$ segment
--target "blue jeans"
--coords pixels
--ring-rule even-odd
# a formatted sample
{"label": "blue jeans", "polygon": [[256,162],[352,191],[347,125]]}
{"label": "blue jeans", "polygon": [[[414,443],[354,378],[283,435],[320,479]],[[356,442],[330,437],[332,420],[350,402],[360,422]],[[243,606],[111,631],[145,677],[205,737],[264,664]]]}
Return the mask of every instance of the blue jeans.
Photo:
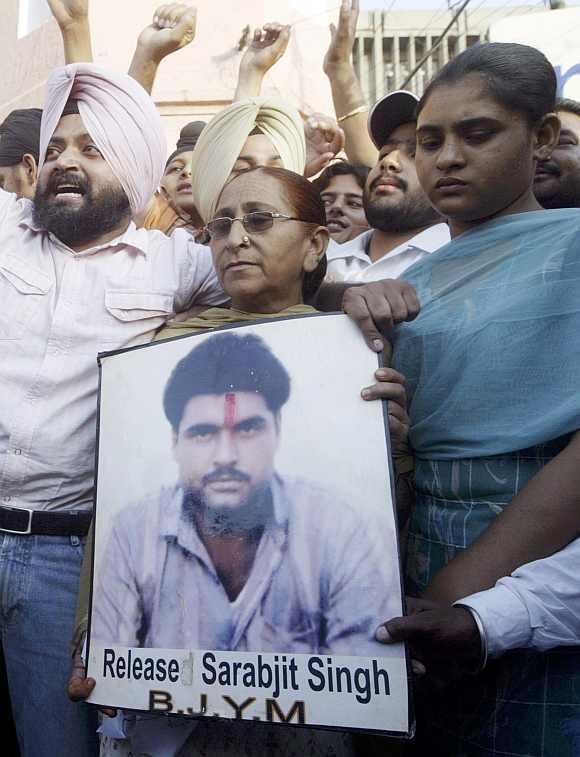
{"label": "blue jeans", "polygon": [[14,716],[22,757],[92,757],[98,755],[97,718],[96,709],[84,704],[74,704],[68,700],[66,690],[71,668],[70,642],[72,635],[84,541],[77,537],[11,535],[0,532],[0,631]]}

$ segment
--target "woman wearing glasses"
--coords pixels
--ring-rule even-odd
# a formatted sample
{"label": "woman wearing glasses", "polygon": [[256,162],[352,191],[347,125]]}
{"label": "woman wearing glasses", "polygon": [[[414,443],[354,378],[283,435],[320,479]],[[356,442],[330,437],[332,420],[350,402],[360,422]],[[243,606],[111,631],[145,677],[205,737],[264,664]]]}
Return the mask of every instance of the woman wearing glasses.
{"label": "woman wearing glasses", "polygon": [[212,308],[191,319],[170,323],[159,332],[158,339],[235,322],[315,312],[307,303],[315,294],[326,273],[326,248],[330,236],[325,226],[325,211],[319,194],[307,180],[297,174],[278,168],[259,168],[239,174],[229,181],[221,194],[214,217],[207,225],[215,268],[223,288],[231,299],[231,309]]}
{"label": "woman wearing glasses", "polygon": [[[246,171],[231,178],[219,197],[213,217],[207,224],[214,264],[223,288],[231,300],[231,308],[211,308],[186,320],[171,322],[157,334],[158,339],[199,332],[228,324],[317,312],[307,303],[315,294],[326,273],[326,249],[329,239],[323,203],[318,192],[311,183],[301,176],[284,169],[263,167]],[[100,757],[126,755],[153,751],[148,739],[163,743],[164,755],[178,757],[236,757],[240,754],[262,755],[277,754],[287,757],[308,757],[323,754],[329,757],[353,757],[358,747],[349,733],[260,726],[248,722],[234,723],[204,719],[193,724],[186,720],[170,723],[161,718],[153,725],[147,717],[142,724],[128,726],[132,739],[103,739]],[[407,425],[402,377],[389,370],[382,378],[383,392],[374,387],[373,396],[396,400],[388,404],[391,428],[399,430]],[[76,639],[80,640],[86,631],[90,580],[90,560],[83,567],[77,613]],[[76,699],[88,696],[93,684],[84,679],[84,669],[81,658],[76,656],[68,694]],[[89,546],[85,554],[93,552]]]}

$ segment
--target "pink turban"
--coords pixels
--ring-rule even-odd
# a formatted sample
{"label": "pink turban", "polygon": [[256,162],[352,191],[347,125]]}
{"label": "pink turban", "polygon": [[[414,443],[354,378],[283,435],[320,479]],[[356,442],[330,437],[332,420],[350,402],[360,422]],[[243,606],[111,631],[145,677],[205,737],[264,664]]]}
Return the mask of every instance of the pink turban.
{"label": "pink turban", "polygon": [[134,215],[145,208],[157,188],[163,173],[166,153],[166,141],[161,119],[151,98],[141,86],[128,75],[115,73],[89,63],[79,63],[60,67],[53,71],[48,80],[46,101],[42,118],[40,140],[40,169],[43,163],[48,144],[58,124],[68,99],[78,100],[79,113],[88,132],[122,186],[129,200]]}

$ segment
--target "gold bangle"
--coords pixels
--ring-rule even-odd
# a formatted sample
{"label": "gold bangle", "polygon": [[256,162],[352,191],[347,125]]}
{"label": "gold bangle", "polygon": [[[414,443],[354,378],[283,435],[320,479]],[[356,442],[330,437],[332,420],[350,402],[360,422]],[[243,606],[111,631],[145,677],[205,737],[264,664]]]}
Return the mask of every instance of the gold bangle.
{"label": "gold bangle", "polygon": [[354,116],[368,111],[368,105],[363,105],[354,109],[348,113],[342,116],[337,118],[337,122],[340,123]]}

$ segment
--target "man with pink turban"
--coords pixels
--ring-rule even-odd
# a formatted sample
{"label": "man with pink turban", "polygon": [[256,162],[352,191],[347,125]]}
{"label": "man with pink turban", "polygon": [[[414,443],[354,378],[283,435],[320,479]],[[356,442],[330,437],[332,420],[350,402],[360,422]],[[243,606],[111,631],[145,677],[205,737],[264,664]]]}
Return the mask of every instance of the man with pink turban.
{"label": "man with pink turban", "polygon": [[70,645],[84,539],[89,526],[92,508],[99,352],[147,343],[172,314],[195,305],[213,306],[224,302],[208,249],[197,245],[186,231],[177,230],[170,239],[158,231],[137,230],[131,219],[147,204],[161,179],[166,155],[161,120],[145,90],[132,79],[83,62],[59,68],[49,79],[40,137],[40,171],[34,203],[0,190],[0,505],[0,629],[16,726],[22,757],[50,757],[98,753],[92,711],[69,702],[65,695],[70,668]]}

